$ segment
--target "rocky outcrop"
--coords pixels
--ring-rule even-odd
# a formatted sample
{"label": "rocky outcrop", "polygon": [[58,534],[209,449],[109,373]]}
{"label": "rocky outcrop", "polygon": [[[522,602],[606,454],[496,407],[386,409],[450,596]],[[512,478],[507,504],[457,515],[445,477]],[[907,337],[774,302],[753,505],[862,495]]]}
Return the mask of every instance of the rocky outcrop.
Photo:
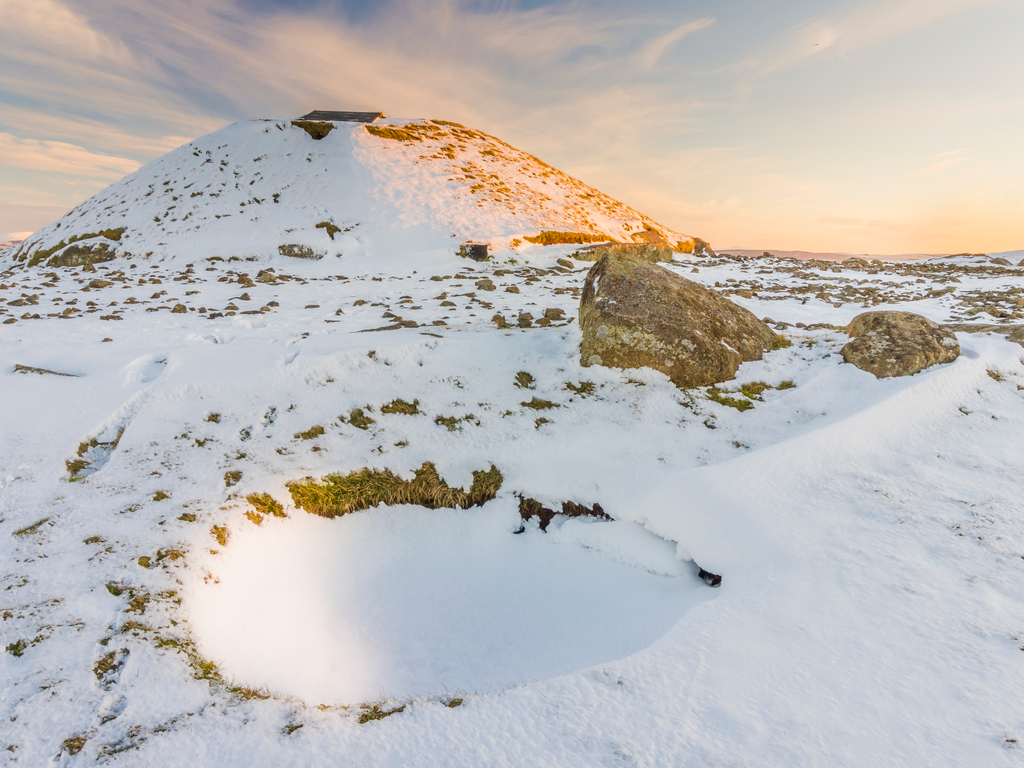
{"label": "rocky outcrop", "polygon": [[751,313],[708,288],[683,278],[664,268],[622,252],[609,251],[591,269],[587,276],[581,298],[579,320],[582,332],[581,361],[584,366],[599,365],[620,368],[650,367],[665,373],[679,387],[703,386],[732,379],[742,362],[760,359],[765,351],[780,346],[781,339]]}
{"label": "rocky outcrop", "polygon": [[115,259],[115,254],[112,250],[110,244],[105,242],[96,244],[72,244],[56,255],[51,257],[46,266],[57,267],[80,267],[85,265],[105,262]]}
{"label": "rocky outcrop", "polygon": [[843,360],[880,378],[912,375],[932,365],[953,362],[960,354],[959,344],[953,332],[922,316],[913,313],[897,311],[876,311],[859,314],[847,327],[846,332],[855,338],[841,349]]}

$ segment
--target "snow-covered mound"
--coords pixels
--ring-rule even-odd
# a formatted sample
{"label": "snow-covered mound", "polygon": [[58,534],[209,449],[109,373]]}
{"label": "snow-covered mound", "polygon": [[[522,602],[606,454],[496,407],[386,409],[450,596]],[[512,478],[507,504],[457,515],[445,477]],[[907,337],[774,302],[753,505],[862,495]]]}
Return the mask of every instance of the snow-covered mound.
{"label": "snow-covered mound", "polygon": [[24,264],[58,264],[75,249],[146,260],[290,256],[310,259],[335,258],[367,268],[400,268],[391,260],[400,256],[404,267],[428,263],[430,252],[450,254],[467,240],[485,242],[498,251],[531,246],[530,236],[542,245],[553,241],[550,233],[567,233],[577,241],[661,241],[683,252],[702,249],[703,242],[663,227],[642,214],[492,136],[447,121],[387,119],[371,125],[337,122],[324,137],[317,131],[327,124],[284,120],[252,120],[233,124],[174,150],[114,184],[27,239],[4,260]]}

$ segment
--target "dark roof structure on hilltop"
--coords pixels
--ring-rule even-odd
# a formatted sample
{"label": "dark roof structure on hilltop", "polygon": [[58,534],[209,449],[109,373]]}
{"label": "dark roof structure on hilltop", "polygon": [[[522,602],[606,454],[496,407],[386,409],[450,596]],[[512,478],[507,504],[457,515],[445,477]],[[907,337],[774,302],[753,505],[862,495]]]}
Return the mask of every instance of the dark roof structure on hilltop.
{"label": "dark roof structure on hilltop", "polygon": [[355,112],[315,110],[301,117],[304,120],[308,120],[338,122],[348,122],[371,123],[380,118],[384,117],[383,113],[379,112]]}

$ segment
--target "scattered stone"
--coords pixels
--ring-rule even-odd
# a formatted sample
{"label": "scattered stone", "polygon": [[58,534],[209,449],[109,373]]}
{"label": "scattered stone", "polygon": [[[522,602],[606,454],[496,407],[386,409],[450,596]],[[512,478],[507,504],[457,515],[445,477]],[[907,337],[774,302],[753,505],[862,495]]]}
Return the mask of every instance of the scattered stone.
{"label": "scattered stone", "polygon": [[678,387],[704,386],[732,379],[741,362],[761,359],[765,351],[776,347],[780,338],[751,313],[712,290],[681,277],[668,270],[627,253],[610,251],[588,272],[580,303],[579,318],[582,334],[581,361],[584,366],[599,365],[620,368],[651,367],[668,375]]}
{"label": "scattered stone", "polygon": [[483,279],[475,282],[475,286],[478,290],[487,291],[493,291],[497,289],[491,279],[487,278]]}
{"label": "scattered stone", "polygon": [[564,317],[564,310],[557,308],[547,308],[544,312],[544,317],[552,321],[561,321]]}
{"label": "scattered stone", "polygon": [[184,314],[188,312],[187,308],[184,304],[178,303],[172,308],[171,312],[177,314]]}
{"label": "scattered stone", "polygon": [[841,351],[844,361],[881,378],[912,375],[935,364],[954,362],[960,353],[959,344],[953,332],[922,316],[913,313],[897,311],[875,311],[863,313],[854,318],[845,330],[854,339],[843,347]]}
{"label": "scattered stone", "polygon": [[505,288],[505,292],[506,292],[514,294],[519,294],[520,292],[519,288],[516,286],[509,286]]}
{"label": "scattered stone", "polygon": [[519,328],[528,328],[532,327],[533,323],[533,317],[531,313],[527,312],[523,312],[518,315],[517,323]]}
{"label": "scattered stone", "polygon": [[502,314],[494,314],[491,319],[499,329],[503,329],[508,327],[506,319]]}

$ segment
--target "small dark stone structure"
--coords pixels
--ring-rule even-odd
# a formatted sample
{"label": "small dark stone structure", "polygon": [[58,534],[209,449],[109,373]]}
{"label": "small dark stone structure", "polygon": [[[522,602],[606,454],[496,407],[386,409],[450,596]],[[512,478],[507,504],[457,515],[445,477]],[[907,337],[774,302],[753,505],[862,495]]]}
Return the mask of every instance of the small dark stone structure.
{"label": "small dark stone structure", "polygon": [[465,243],[460,246],[459,253],[460,257],[464,258],[468,258],[475,261],[487,261],[489,257],[488,252],[488,245],[483,243]]}

